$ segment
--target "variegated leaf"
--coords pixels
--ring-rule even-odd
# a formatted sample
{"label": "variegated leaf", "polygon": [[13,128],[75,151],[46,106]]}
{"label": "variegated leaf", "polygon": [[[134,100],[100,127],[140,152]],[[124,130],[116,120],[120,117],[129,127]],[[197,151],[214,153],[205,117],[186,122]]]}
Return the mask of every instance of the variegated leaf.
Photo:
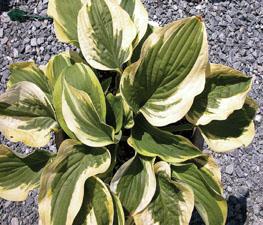
{"label": "variegated leaf", "polygon": [[46,68],[45,73],[48,78],[49,84],[49,86],[53,89],[55,85],[56,81],[60,75],[63,70],[69,66],[70,66],[77,62],[82,62],[82,60],[79,55],[75,52],[64,52],[54,56],[51,58],[46,66]]}
{"label": "variegated leaf", "polygon": [[218,175],[220,173],[219,169],[213,166],[211,170],[211,165],[203,164],[199,164],[198,168],[193,162],[188,164],[172,166],[172,178],[182,180],[190,186],[194,192],[195,206],[206,225],[225,225],[226,220],[227,216],[227,204],[225,200],[222,196],[222,190],[220,178]]}
{"label": "variegated leaf", "polygon": [[137,116],[135,120],[135,125],[132,129],[131,137],[128,140],[129,145],[135,149],[138,153],[145,156],[154,157],[160,157],[161,159],[171,163],[179,163],[199,156],[203,153],[199,149],[192,144],[189,140],[184,137],[179,135],[175,135],[169,132],[161,130],[157,128],[152,126],[141,116]]}
{"label": "variegated leaf", "polygon": [[122,99],[123,109],[124,111],[123,126],[125,129],[131,129],[134,125],[134,117],[133,112],[129,106],[124,100],[125,99]]}
{"label": "variegated leaf", "polygon": [[0,130],[6,137],[8,139],[15,142],[19,141],[23,142],[27,145],[34,147],[41,147],[45,145],[49,142],[50,138],[50,132],[53,130],[57,130],[58,125],[55,119],[53,108],[49,99],[45,93],[37,86],[33,83],[25,81],[21,81],[10,88],[4,93],[0,97]]}
{"label": "variegated leaf", "polygon": [[75,0],[73,5],[71,0],[49,0],[48,7],[48,15],[53,18],[53,19],[55,30],[56,35],[59,40],[59,41],[73,44],[77,46],[78,48],[78,44],[77,23],[77,19],[80,8],[81,9],[82,5],[82,1],[80,0]]}
{"label": "variegated leaf", "polygon": [[220,152],[224,152],[228,151],[233,150],[239,147],[247,147],[252,141],[255,135],[255,129],[253,119],[256,113],[258,107],[256,103],[251,99],[247,98],[245,103],[242,109],[234,111],[226,120],[222,121],[213,121],[206,125],[200,125],[199,128],[203,137],[208,145],[213,151]]}
{"label": "variegated leaf", "polygon": [[110,78],[107,78],[101,82],[101,85],[104,92],[106,95],[108,92],[112,81],[112,77],[108,77]]}
{"label": "variegated leaf", "polygon": [[153,168],[153,158],[148,158],[141,156],[137,155],[122,165],[118,170],[114,176],[111,182],[110,186],[112,191],[118,195],[124,208],[124,209],[128,211],[130,215],[134,215],[142,210],[148,205],[152,198],[155,192],[156,182],[154,173]]}
{"label": "variegated leaf", "polygon": [[37,65],[33,62],[21,62],[17,63],[11,64],[10,69],[10,75],[9,80],[7,84],[8,89],[15,85],[16,84],[22,81],[26,81],[31,82],[38,86],[42,91],[46,93],[50,93],[50,89],[48,84],[48,80],[47,78],[41,69],[39,69]]}
{"label": "variegated leaf", "polygon": [[114,128],[106,124],[98,114],[94,105],[88,94],[73,87],[64,82],[64,90],[62,98],[62,113],[68,127],[82,143],[94,147],[100,147],[112,144],[115,142]]}
{"label": "variegated leaf", "polygon": [[112,225],[114,220],[114,205],[112,197],[110,192],[105,184],[99,178],[95,177],[91,177],[86,181],[85,186],[84,193],[84,197],[81,208],[74,220],[73,225]]}
{"label": "variegated leaf", "polygon": [[114,220],[113,225],[125,225],[125,217],[123,209],[121,202],[119,198],[116,194],[112,193],[111,192],[112,196],[112,197],[114,205]]}
{"label": "variegated leaf", "polygon": [[[194,197],[192,189],[186,184],[180,181],[175,181],[171,180],[170,176],[164,171],[170,166],[166,163],[165,170],[162,169],[163,165],[157,165],[156,175],[157,185],[156,192],[151,202],[145,210],[134,216],[134,220],[136,225],[185,225],[189,224],[192,213],[194,206]],[[165,164],[163,161],[162,164]]]}
{"label": "variegated leaf", "polygon": [[166,173],[164,174],[171,178],[171,169],[170,164],[164,161],[160,161],[156,163],[155,162],[154,168],[155,174],[157,174],[161,172],[162,173]]}
{"label": "variegated leaf", "polygon": [[115,128],[115,133],[119,133],[121,129],[123,124],[124,112],[122,100],[122,97],[119,95],[114,96],[110,92],[107,96],[107,103],[108,101],[107,110],[107,121],[111,126]]}
{"label": "variegated leaf", "polygon": [[81,144],[75,140],[70,139],[63,142],[59,149],[57,157],[43,170],[40,183],[39,203],[40,223],[42,225],[71,225],[81,208],[84,195],[84,188],[86,180],[91,177],[106,171],[110,165],[110,154],[106,148],[92,148]]}
{"label": "variegated leaf", "polygon": [[81,9],[78,16],[78,34],[81,51],[89,64],[96,69],[105,70],[115,70],[120,72],[122,65],[130,59],[132,52],[132,43],[136,36],[136,28],[126,11],[119,5],[117,1],[109,0],[88,0]]}
{"label": "variegated leaf", "polygon": [[251,78],[247,77],[242,73],[229,67],[215,64],[210,64],[210,71],[207,77],[205,88],[203,92],[195,98],[194,102],[190,110],[187,115],[187,119],[192,123],[198,125],[205,125],[209,123],[214,120],[224,120],[234,111],[242,108],[252,84]]}
{"label": "variegated leaf", "polygon": [[85,144],[96,147],[108,145],[114,143],[115,139],[114,129],[110,126],[106,124],[106,105],[104,93],[96,76],[90,68],[84,64],[80,63],[76,63],[76,64],[65,69],[62,73],[55,86],[54,97],[54,102],[58,120],[61,126],[68,135],[73,138],[76,137]]}
{"label": "variegated leaf", "polygon": [[220,169],[217,163],[214,158],[211,157],[213,156],[205,155],[205,154],[201,157],[195,158],[193,161],[197,166],[201,172],[202,176],[206,182],[210,187],[212,189],[218,194],[221,195],[223,194],[223,190],[221,180],[221,174]]}
{"label": "variegated leaf", "polygon": [[0,197],[10,201],[22,201],[26,200],[29,192],[39,186],[39,182],[42,169],[47,163],[51,155],[47,152],[39,150],[34,152],[31,154],[26,156],[18,155],[14,154],[9,148],[3,145],[0,145]]}
{"label": "variegated leaf", "polygon": [[128,13],[135,25],[137,30],[137,36],[134,43],[134,46],[138,45],[138,44],[145,34],[147,29],[148,23],[148,13],[141,1],[142,0],[118,0],[119,3],[124,10]]}
{"label": "variegated leaf", "polygon": [[126,68],[122,77],[120,87],[121,93],[126,101],[135,112],[141,112],[150,123],[155,126],[164,126],[177,121],[184,117],[191,107],[195,96],[199,94],[203,91],[205,83],[205,73],[207,68],[208,58],[207,41],[205,28],[204,24],[199,17],[192,17],[169,24],[162,28],[160,28],[153,32],[146,41],[143,46],[140,58],[137,62]]}
{"label": "variegated leaf", "polygon": [[144,43],[147,39],[153,32],[155,28],[151,25],[149,23],[146,31],[146,32],[144,36],[136,47],[134,48],[130,62],[131,61],[133,63],[139,60],[142,48]]}

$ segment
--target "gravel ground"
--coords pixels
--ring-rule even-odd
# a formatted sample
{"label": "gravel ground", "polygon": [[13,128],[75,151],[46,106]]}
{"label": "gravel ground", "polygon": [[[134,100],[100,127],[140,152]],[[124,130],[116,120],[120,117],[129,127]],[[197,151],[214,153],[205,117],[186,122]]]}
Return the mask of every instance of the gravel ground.
{"label": "gravel ground", "polygon": [[[262,0],[230,0],[226,1],[220,0],[199,2],[180,0],[143,0],[149,12],[151,19],[161,24],[165,24],[179,18],[198,14],[203,16],[206,20],[210,49],[210,60],[215,63],[222,63],[231,66],[244,72],[255,79],[251,96],[256,99],[260,106],[256,119],[257,134],[252,144],[246,149],[237,150],[227,154],[213,154],[216,159],[221,166],[225,193],[229,206],[228,225],[263,225],[263,125],[262,121],[263,111],[262,78],[263,70],[263,7]],[[0,17],[0,93],[4,92],[9,75],[8,67],[12,62],[34,60],[39,64],[45,64],[51,56],[61,51],[68,50],[69,46],[57,42],[54,33],[53,28],[48,20],[19,23],[10,21],[4,12]],[[37,191],[33,191],[25,202],[18,203],[0,200],[0,225],[38,225],[37,198]],[[42,15],[46,14],[48,0],[14,0],[10,3],[31,12]],[[6,144],[14,149],[27,153],[32,150],[19,143],[11,143],[0,134],[0,143]],[[52,142],[43,149],[57,150]],[[195,218],[192,224],[201,225],[200,220]]]}

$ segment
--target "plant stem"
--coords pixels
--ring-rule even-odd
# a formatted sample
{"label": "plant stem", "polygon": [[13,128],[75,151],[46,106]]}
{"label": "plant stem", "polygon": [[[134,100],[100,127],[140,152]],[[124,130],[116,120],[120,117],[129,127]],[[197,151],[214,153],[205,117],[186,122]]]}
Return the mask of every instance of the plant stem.
{"label": "plant stem", "polygon": [[123,69],[121,68],[119,68],[116,70],[118,74],[119,75],[121,76],[123,73]]}
{"label": "plant stem", "polygon": [[57,152],[61,144],[65,139],[66,135],[62,129],[61,129],[55,133],[55,142],[57,150]]}
{"label": "plant stem", "polygon": [[116,75],[115,78],[115,87],[116,93],[118,93],[120,82],[120,78],[122,78],[118,75]]}
{"label": "plant stem", "polygon": [[120,141],[126,142],[128,140],[129,136],[122,136]]}
{"label": "plant stem", "polygon": [[204,140],[199,130],[200,129],[195,128],[193,132],[192,140],[193,144],[199,148],[199,149],[203,149],[204,144]]}
{"label": "plant stem", "polygon": [[128,217],[128,218],[125,223],[125,225],[133,225],[134,223],[133,218],[132,217]]}

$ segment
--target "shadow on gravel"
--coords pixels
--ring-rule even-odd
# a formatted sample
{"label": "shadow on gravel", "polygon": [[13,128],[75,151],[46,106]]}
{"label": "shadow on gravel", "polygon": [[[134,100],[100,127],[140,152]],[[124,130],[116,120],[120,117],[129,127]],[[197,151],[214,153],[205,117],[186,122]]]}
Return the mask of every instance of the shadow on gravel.
{"label": "shadow on gravel", "polygon": [[[247,217],[247,199],[249,196],[249,192],[248,192],[243,196],[238,198],[234,196],[230,196],[228,199],[228,215],[226,223],[226,225],[243,225],[246,223]],[[202,220],[200,216],[197,212],[198,211],[194,210],[191,220],[190,225],[205,225]]]}
{"label": "shadow on gravel", "polygon": [[0,0],[0,14],[3,12],[8,11],[10,8],[10,0]]}
{"label": "shadow on gravel", "polygon": [[238,198],[234,196],[230,196],[228,200],[228,212],[227,225],[244,225],[247,219],[247,199],[249,196],[249,192],[245,192],[247,193],[245,195]]}

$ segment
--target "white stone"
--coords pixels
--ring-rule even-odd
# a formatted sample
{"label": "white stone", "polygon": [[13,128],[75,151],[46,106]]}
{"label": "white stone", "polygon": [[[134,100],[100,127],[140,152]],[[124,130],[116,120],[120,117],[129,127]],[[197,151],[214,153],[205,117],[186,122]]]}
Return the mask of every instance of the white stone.
{"label": "white stone", "polygon": [[255,121],[260,122],[262,121],[262,115],[259,114],[255,116]]}
{"label": "white stone", "polygon": [[11,220],[11,225],[19,225],[19,222],[17,218],[15,217],[14,216]]}
{"label": "white stone", "polygon": [[37,46],[37,42],[36,38],[32,38],[30,44],[31,42],[31,46],[35,46],[33,47]]}
{"label": "white stone", "polygon": [[226,169],[226,173],[228,174],[232,174],[234,170],[234,166],[235,165],[231,164],[227,166]]}
{"label": "white stone", "polygon": [[14,58],[17,58],[19,54],[18,50],[15,48],[13,50],[13,54]]}

